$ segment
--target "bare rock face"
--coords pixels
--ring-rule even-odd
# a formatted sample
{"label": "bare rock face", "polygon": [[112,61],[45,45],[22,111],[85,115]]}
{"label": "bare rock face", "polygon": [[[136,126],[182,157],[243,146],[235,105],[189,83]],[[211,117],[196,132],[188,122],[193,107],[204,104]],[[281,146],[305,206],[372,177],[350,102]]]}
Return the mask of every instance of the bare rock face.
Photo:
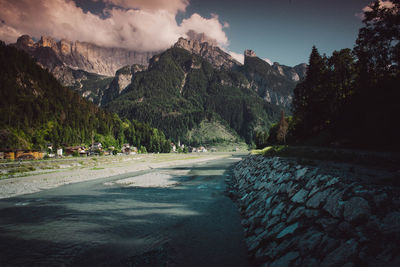
{"label": "bare rock face", "polygon": [[22,36],[18,38],[18,40],[16,44],[18,49],[24,49],[22,50],[28,49],[32,47],[34,47],[35,43],[32,38],[28,35],[22,35]]}
{"label": "bare rock face", "polygon": [[57,42],[51,37],[44,36],[36,43],[28,35],[24,35],[17,39],[16,47],[27,52],[38,60],[41,65],[47,68],[51,71],[55,68],[61,66],[66,66],[73,69],[77,69],[106,76],[114,76],[115,72],[123,66],[137,64],[147,66],[150,58],[160,52],[141,52],[119,48],[113,48],[103,47],[90,43],[77,41],[73,42],[63,39]]}
{"label": "bare rock face", "polygon": [[202,57],[210,63],[216,68],[232,69],[234,67],[242,65],[232,57],[217,46],[216,45],[215,41],[207,39],[208,38],[204,35],[196,35],[196,39],[186,39],[181,37],[178,41],[174,46],[175,47],[182,48],[194,54],[196,54]]}
{"label": "bare rock face", "polygon": [[244,51],[244,65],[251,89],[257,92],[259,96],[269,103],[271,103],[283,107],[289,114],[292,101],[293,90],[298,82],[302,80],[306,76],[307,64],[300,64],[294,67],[285,66],[275,62],[272,66],[264,60],[257,57],[255,51],[248,49]]}
{"label": "bare rock face", "polygon": [[247,49],[244,51],[244,56],[247,57],[256,57],[256,54],[253,50]]}
{"label": "bare rock face", "polygon": [[300,64],[299,64],[293,67],[293,68],[299,76],[301,80],[305,78],[306,76],[308,65],[304,63]]}
{"label": "bare rock face", "polygon": [[[47,69],[64,85],[69,87],[77,91],[83,96],[96,104],[100,104],[104,95],[117,71],[123,67],[133,65],[142,70],[148,66],[150,58],[159,52],[142,52],[127,50],[128,49],[103,47],[90,43],[77,41],[73,42],[63,39],[58,42],[51,37],[43,36],[36,44],[33,39],[28,35],[24,35],[19,38],[14,46],[18,49],[23,50],[29,54],[37,60],[38,64]],[[116,80],[117,78],[118,95],[130,84],[132,76],[117,73]]]}
{"label": "bare rock face", "polygon": [[104,92],[104,94],[102,98],[101,105],[105,105],[110,102],[121,94],[132,82],[134,78],[136,73],[139,72],[147,70],[147,67],[142,65],[135,64],[131,66],[126,66],[120,69],[116,72],[115,76],[109,86]]}
{"label": "bare rock face", "polygon": [[306,74],[307,66],[307,64],[300,64],[293,67],[286,66],[284,65],[280,65],[279,63],[275,62],[274,63],[272,66],[275,70],[279,72],[282,76],[284,76],[289,79],[295,82],[297,82],[305,78]]}
{"label": "bare rock face", "polygon": [[245,74],[250,83],[250,88],[254,91],[267,102],[282,107],[285,111],[289,113],[292,100],[293,89],[294,89],[297,82],[288,77],[282,72],[276,69],[264,60],[256,56],[255,52],[251,50],[245,50],[244,55],[244,64]]}

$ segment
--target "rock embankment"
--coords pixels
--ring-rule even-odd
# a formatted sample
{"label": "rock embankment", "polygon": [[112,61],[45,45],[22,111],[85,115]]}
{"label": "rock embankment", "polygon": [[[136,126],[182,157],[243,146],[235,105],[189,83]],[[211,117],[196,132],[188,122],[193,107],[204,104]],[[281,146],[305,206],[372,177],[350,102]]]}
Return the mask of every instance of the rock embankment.
{"label": "rock embankment", "polygon": [[249,156],[237,164],[234,170],[233,185],[241,213],[249,254],[257,264],[267,266],[400,266],[400,205],[399,188],[382,185],[361,183],[347,177],[335,176],[315,166],[302,166],[291,160],[278,158],[267,158],[260,156]]}

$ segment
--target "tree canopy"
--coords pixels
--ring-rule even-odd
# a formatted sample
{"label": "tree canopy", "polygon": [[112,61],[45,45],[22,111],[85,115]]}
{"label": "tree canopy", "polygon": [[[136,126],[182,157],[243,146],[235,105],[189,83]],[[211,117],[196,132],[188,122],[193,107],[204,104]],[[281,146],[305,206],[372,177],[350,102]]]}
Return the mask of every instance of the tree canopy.
{"label": "tree canopy", "polygon": [[364,14],[364,27],[360,29],[354,50],[346,49],[333,52],[332,57],[321,56],[315,46],[312,48],[306,79],[298,84],[294,91],[293,108],[294,119],[293,142],[308,142],[313,141],[318,144],[332,144],[379,149],[393,149],[400,146],[399,137],[400,133],[396,124],[400,110],[398,102],[400,98],[400,71],[399,67],[400,59],[400,1],[392,1],[393,7],[384,7],[376,0]]}

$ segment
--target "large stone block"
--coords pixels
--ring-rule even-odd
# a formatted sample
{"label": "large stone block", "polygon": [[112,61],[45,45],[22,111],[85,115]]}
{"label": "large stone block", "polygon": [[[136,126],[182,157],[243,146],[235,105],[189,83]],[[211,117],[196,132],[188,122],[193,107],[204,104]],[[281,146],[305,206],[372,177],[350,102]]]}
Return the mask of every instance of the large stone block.
{"label": "large stone block", "polygon": [[370,215],[370,208],[368,202],[368,201],[363,198],[359,197],[354,197],[344,203],[344,217],[346,221],[353,222],[366,218]]}
{"label": "large stone block", "polygon": [[343,191],[342,190],[338,191],[333,191],[327,199],[326,203],[323,208],[334,217],[341,217],[343,209],[344,202],[342,200],[343,195]]}
{"label": "large stone block", "polygon": [[307,190],[303,189],[302,189],[296,193],[291,199],[291,201],[295,202],[296,203],[304,203],[306,200],[307,196],[309,192]]}
{"label": "large stone block", "polygon": [[309,208],[318,208],[321,204],[321,203],[325,201],[331,192],[333,190],[329,189],[324,190],[326,191],[322,191],[317,193],[306,202],[306,206]]}

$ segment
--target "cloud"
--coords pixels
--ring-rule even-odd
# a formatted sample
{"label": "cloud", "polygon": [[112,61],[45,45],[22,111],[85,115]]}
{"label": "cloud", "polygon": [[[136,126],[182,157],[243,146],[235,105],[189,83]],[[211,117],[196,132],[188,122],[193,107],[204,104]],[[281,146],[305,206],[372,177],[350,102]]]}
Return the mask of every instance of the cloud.
{"label": "cloud", "polygon": [[4,23],[0,23],[0,39],[5,42],[8,43],[16,42],[14,41],[20,36],[22,34],[13,28],[8,26]]}
{"label": "cloud", "polygon": [[216,40],[219,46],[227,46],[229,42],[224,30],[227,25],[220,22],[217,15],[213,15],[209,18],[205,18],[196,13],[185,19],[179,25],[176,21],[176,16],[179,11],[184,11],[188,4],[188,0],[172,0],[168,1],[160,0],[103,0],[107,5],[103,13],[107,14],[106,19],[90,12],[85,12],[71,0],[54,0],[50,1],[44,0],[21,0],[17,1],[9,0],[0,0],[0,20],[4,21],[0,29],[0,39],[10,42],[15,42],[18,35],[23,34],[28,34],[36,38],[46,35],[59,39],[65,38],[73,41],[77,40],[95,43],[102,46],[126,48],[139,51],[159,51],[167,48],[174,44],[180,36],[186,37],[186,33],[190,30],[198,32],[203,32],[209,37]]}
{"label": "cloud", "polygon": [[262,59],[268,63],[268,64],[272,66],[273,64],[273,63],[270,59],[266,58]]}
{"label": "cloud", "polygon": [[237,53],[232,51],[228,51],[228,55],[229,53],[234,59],[243,64],[244,64],[244,54]]}
{"label": "cloud", "polygon": [[[356,13],[355,16],[361,18],[359,19],[363,19],[365,18],[364,13],[372,11],[372,10],[371,6],[374,5],[375,2],[373,2],[363,8],[361,13]],[[389,0],[387,1],[379,0],[379,7],[380,9],[385,8],[390,9],[395,7],[394,3]]]}
{"label": "cloud", "polygon": [[152,10],[166,10],[172,13],[175,13],[179,11],[185,11],[189,3],[188,0],[167,0],[169,1],[163,0],[103,0],[104,3],[128,9]]}
{"label": "cloud", "polygon": [[203,18],[199,14],[195,13],[188,19],[184,19],[179,27],[186,33],[190,30],[200,33],[204,33],[210,38],[216,40],[219,45],[224,46],[228,46],[228,38],[223,30],[224,26],[219,21],[218,16],[214,15],[209,19]]}

